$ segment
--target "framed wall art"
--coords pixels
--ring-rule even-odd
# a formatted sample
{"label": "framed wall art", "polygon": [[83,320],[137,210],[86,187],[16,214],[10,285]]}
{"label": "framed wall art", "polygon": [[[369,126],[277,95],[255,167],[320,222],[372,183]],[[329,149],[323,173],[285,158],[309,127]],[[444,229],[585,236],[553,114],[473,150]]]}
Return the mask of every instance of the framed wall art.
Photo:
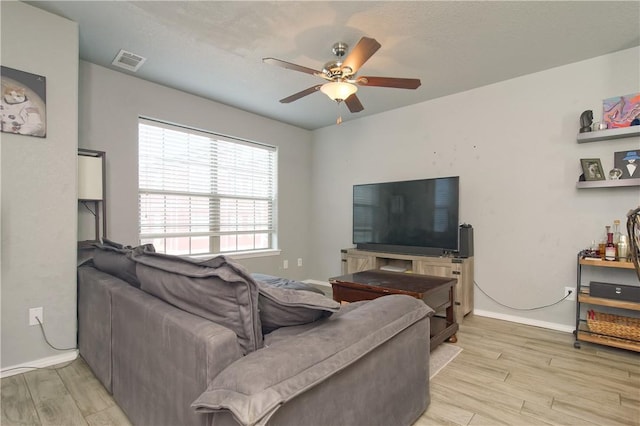
{"label": "framed wall art", "polygon": [[608,129],[624,127],[629,127],[635,118],[640,118],[640,93],[632,94],[614,97],[603,100],[603,120]]}
{"label": "framed wall art", "polygon": [[596,158],[597,159],[580,159],[584,176],[586,181],[592,181],[605,180],[605,176],[600,159]]}
{"label": "framed wall art", "polygon": [[636,150],[634,151],[623,151],[614,153],[614,168],[621,170],[620,179],[625,179],[640,178],[640,150]]}
{"label": "framed wall art", "polygon": [[1,132],[40,137],[46,137],[46,78],[41,76],[3,66],[0,66],[0,75],[2,94],[0,105]]}

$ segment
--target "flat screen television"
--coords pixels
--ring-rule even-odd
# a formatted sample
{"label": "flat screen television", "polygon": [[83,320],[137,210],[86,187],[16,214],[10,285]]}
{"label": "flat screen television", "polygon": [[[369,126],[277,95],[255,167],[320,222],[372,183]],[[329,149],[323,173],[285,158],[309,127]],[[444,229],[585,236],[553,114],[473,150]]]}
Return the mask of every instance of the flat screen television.
{"label": "flat screen television", "polygon": [[428,255],[441,255],[458,251],[459,211],[459,176],[451,177],[354,185],[353,190],[353,243],[360,249],[387,252]]}

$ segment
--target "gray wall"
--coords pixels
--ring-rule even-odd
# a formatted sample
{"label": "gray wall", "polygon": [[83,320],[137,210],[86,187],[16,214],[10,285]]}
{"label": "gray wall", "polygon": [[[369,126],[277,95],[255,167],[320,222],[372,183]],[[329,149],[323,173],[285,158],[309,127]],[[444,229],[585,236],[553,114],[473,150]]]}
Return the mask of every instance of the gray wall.
{"label": "gray wall", "polygon": [[[137,116],[144,116],[277,146],[279,167],[278,184],[278,240],[282,255],[239,260],[251,271],[302,279],[307,277],[306,267],[310,261],[308,257],[310,198],[311,132],[217,103],[86,62],[80,61],[80,117],[79,146],[106,152],[108,237],[122,243],[137,245],[138,238],[137,155]],[[289,259],[289,270],[282,269],[284,259]],[[297,258],[303,258],[303,267],[297,267]]]}
{"label": "gray wall", "polygon": [[[340,273],[340,248],[351,247],[352,184],[457,175],[461,177],[461,221],[473,224],[475,233],[475,280],[486,292],[505,304],[522,308],[544,305],[562,299],[565,286],[576,286],[576,253],[604,234],[604,227],[618,218],[626,224],[626,212],[640,203],[638,188],[576,190],[575,186],[581,171],[580,158],[600,158],[607,173],[613,166],[613,152],[640,148],[639,137],[596,143],[576,144],[581,111],[592,109],[596,120],[602,119],[602,99],[637,92],[640,87],[640,49],[636,48],[514,79],[408,107],[314,131],[312,191],[314,211],[327,210],[332,215],[314,215],[311,251],[314,263],[309,276],[322,281]],[[525,312],[502,308],[475,289],[475,309],[489,315],[544,325],[558,324],[568,329],[575,320],[575,304],[568,301],[544,310]],[[632,273],[627,278],[637,282]]]}
{"label": "gray wall", "polygon": [[1,133],[1,255],[2,327],[1,341],[2,369],[60,354],[46,346],[38,326],[28,326],[28,308],[43,306],[45,326],[50,341],[61,347],[76,347],[76,274],[75,269],[76,247],[76,175],[78,72],[78,29],[77,24],[19,2],[2,1],[1,6],[1,64],[6,66],[46,77],[47,134],[46,139]]}
{"label": "gray wall", "polygon": [[[575,253],[602,234],[603,227],[640,203],[637,189],[575,190],[580,158],[600,157],[607,171],[613,166],[613,152],[640,148],[639,138],[578,145],[575,140],[580,112],[592,108],[599,120],[602,98],[635,92],[640,86],[638,48],[530,75],[386,113],[309,132],[81,61],[78,90],[78,37],[76,24],[18,2],[0,2],[2,25],[2,65],[47,76],[48,135],[46,139],[0,134],[1,184],[2,369],[58,354],[46,346],[37,327],[27,327],[27,308],[44,305],[46,329],[51,340],[60,346],[75,346],[75,250],[77,238],[76,146],[107,151],[108,237],[125,243],[137,244],[137,115],[143,115],[275,145],[279,148],[279,256],[241,260],[251,270],[291,277],[323,280],[340,273],[340,249],[351,245],[351,186],[356,183],[454,175],[461,175],[461,220],[475,226],[476,281],[490,294],[507,304],[524,307],[544,304],[561,298],[564,286],[575,286]],[[556,307],[527,313],[502,308],[476,291],[476,310],[494,316],[547,324],[572,325],[574,304],[566,301]],[[282,260],[289,259],[290,269],[282,270]],[[303,257],[304,267],[296,267],[296,258]]]}

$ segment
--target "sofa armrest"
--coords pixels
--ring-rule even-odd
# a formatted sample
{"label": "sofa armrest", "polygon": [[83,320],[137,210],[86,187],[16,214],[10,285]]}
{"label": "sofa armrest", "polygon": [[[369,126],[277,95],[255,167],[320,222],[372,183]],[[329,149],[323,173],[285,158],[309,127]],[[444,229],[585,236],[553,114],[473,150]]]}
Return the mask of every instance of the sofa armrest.
{"label": "sofa armrest", "polygon": [[152,296],[132,287],[116,288],[112,293],[113,325],[113,393],[116,401],[135,424],[172,425],[180,424],[203,425],[208,423],[207,417],[193,412],[190,406],[191,402],[206,389],[208,383],[228,366],[241,357],[241,349],[236,336],[231,330],[205,319],[178,309]]}
{"label": "sofa armrest", "polygon": [[[220,413],[228,419],[229,411],[238,423],[245,425],[265,424],[282,405],[306,392],[323,386],[322,384],[342,375],[338,373],[357,365],[361,359],[367,358],[366,367],[361,373],[370,373],[369,381],[379,382],[392,371],[395,376],[404,366],[386,364],[406,360],[397,354],[407,351],[406,358],[419,365],[417,375],[411,366],[408,370],[422,388],[416,397],[418,410],[426,408],[424,392],[428,392],[429,316],[433,311],[421,301],[404,295],[390,295],[370,301],[341,315],[336,316],[293,338],[281,341],[250,354],[232,364],[210,383],[207,389],[192,405],[198,412]],[[342,381],[333,383],[330,392],[348,399],[361,385],[356,382],[348,383]],[[414,329],[410,335],[411,348],[393,344],[393,340],[409,329]],[[369,400],[349,414],[357,416],[371,409]],[[384,357],[376,360],[376,351],[382,347],[386,348]],[[336,413],[321,403],[318,408]],[[393,393],[398,390],[392,387],[383,392]],[[304,424],[298,416],[292,423]],[[398,380],[400,386],[405,386],[404,380]],[[377,370],[384,372],[382,376],[377,376]],[[377,420],[389,421],[383,417]]]}

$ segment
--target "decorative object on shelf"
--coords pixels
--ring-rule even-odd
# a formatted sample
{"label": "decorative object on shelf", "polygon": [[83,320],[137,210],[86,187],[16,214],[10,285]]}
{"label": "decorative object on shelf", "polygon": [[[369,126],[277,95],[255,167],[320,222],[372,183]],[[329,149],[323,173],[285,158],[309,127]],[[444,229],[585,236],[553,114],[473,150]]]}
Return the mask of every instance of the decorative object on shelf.
{"label": "decorative object on shelf", "polygon": [[622,262],[626,262],[628,259],[628,245],[626,241],[627,236],[625,235],[620,235],[620,240],[617,246],[618,260],[618,261]]}
{"label": "decorative object on shelf", "polygon": [[636,93],[627,95],[614,97],[603,100],[603,121],[608,124],[608,128],[629,127],[634,119],[640,118],[640,93]]}
{"label": "decorative object on shelf", "polygon": [[46,77],[6,67],[0,65],[0,76],[2,92],[0,111],[1,124],[0,128],[1,132],[46,138]]}
{"label": "decorative object on shelf", "polygon": [[622,170],[618,168],[614,168],[609,171],[609,179],[614,180],[619,180],[622,175]]}
{"label": "decorative object on shelf", "polygon": [[606,123],[597,121],[599,122],[594,122],[592,125],[592,130],[594,131],[598,131],[607,130],[608,128]]}
{"label": "decorative object on shelf", "polygon": [[640,178],[640,158],[639,151],[623,151],[619,152],[614,152],[614,167],[621,170],[622,174],[621,173],[620,179]]}
{"label": "decorative object on shelf", "polygon": [[605,177],[600,159],[596,158],[591,159],[580,159],[584,176],[585,181],[590,181],[605,180]]}
{"label": "decorative object on shelf", "polygon": [[613,241],[613,233],[610,226],[606,226],[607,242],[605,248],[605,260],[608,261],[615,261],[616,259],[616,247]]}
{"label": "decorative object on shelf", "polygon": [[640,125],[640,118],[636,118],[632,120],[630,126],[636,126]]}
{"label": "decorative object on shelf", "polygon": [[591,110],[585,110],[580,116],[580,133],[590,132],[593,119],[593,111]]}

